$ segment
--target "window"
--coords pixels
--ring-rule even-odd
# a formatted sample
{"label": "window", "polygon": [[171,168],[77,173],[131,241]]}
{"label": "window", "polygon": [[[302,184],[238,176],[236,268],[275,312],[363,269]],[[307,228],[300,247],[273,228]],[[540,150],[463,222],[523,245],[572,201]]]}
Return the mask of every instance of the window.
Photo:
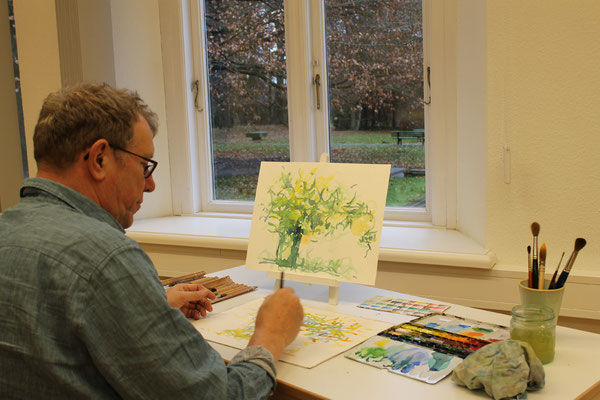
{"label": "window", "polygon": [[195,67],[200,96],[204,100],[197,115],[201,148],[202,211],[251,212],[260,161],[318,161],[322,153],[328,153],[331,162],[392,163],[386,218],[417,220],[431,220],[429,183],[425,181],[426,155],[432,136],[427,128],[428,108],[423,99],[429,88],[424,86],[427,55],[427,0],[381,0],[365,1],[313,0],[304,2],[276,0],[197,0],[195,32],[200,48]]}

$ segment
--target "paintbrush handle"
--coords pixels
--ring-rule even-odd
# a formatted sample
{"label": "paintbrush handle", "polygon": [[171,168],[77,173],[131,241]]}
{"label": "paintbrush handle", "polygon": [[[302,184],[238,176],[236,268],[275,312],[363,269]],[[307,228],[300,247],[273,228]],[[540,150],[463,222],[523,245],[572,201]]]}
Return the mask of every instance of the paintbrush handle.
{"label": "paintbrush handle", "polygon": [[204,271],[201,271],[182,276],[164,279],[160,281],[163,286],[170,286],[178,283],[182,283],[191,281],[202,277],[207,273]]}
{"label": "paintbrush handle", "polygon": [[532,288],[537,289],[538,289],[539,272],[538,269],[538,262],[537,258],[533,258],[532,263]]}
{"label": "paintbrush handle", "polygon": [[255,286],[253,287],[249,287],[245,289],[237,291],[220,298],[213,300],[212,303],[213,304],[241,295],[255,290],[257,287]]}
{"label": "paintbrush handle", "polygon": [[539,276],[538,285],[538,289],[539,289],[543,290],[544,288],[545,268],[545,264],[544,263],[540,263],[538,274]]}
{"label": "paintbrush handle", "polygon": [[563,270],[560,275],[556,283],[555,288],[558,289],[563,287],[568,277],[569,273],[568,271]]}
{"label": "paintbrush handle", "polygon": [[554,273],[551,279],[548,289],[555,289],[555,283],[557,275],[558,269],[559,268],[557,268]]}
{"label": "paintbrush handle", "polygon": [[574,263],[576,257],[578,253],[579,252],[575,250],[571,255],[566,264],[563,270],[559,276],[558,280],[555,286],[556,289],[563,287],[568,277],[570,271]]}

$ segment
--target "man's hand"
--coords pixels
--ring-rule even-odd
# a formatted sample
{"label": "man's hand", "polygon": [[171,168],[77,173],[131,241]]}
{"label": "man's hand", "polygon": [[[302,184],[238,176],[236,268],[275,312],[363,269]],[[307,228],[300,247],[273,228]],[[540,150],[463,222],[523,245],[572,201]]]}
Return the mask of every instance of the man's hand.
{"label": "man's hand", "polygon": [[168,302],[171,307],[179,309],[187,318],[200,319],[200,316],[206,317],[207,313],[213,310],[212,305],[209,299],[214,299],[216,296],[210,290],[199,284],[178,284],[168,289],[166,293]]}
{"label": "man's hand", "polygon": [[294,340],[298,333],[304,317],[303,309],[299,299],[294,293],[293,289],[289,287],[285,287],[266,297],[257,314],[254,333],[249,342],[248,346],[257,345],[261,345],[268,349],[276,360],[278,360],[281,352]]}

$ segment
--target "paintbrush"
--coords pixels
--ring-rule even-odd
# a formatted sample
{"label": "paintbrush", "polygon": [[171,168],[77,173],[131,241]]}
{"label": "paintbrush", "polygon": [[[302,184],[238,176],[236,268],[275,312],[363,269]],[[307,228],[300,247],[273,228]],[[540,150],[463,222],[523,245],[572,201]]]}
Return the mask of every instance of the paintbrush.
{"label": "paintbrush", "polygon": [[532,274],[531,255],[531,247],[529,244],[527,247],[527,252],[528,256],[527,260],[528,264],[528,287],[531,288],[532,288]]}
{"label": "paintbrush", "polygon": [[532,288],[538,289],[538,279],[539,281],[538,275],[539,271],[538,270],[538,246],[537,246],[540,227],[539,223],[535,222],[531,224],[531,229],[533,236],[533,244],[532,248],[533,252],[532,263]]}
{"label": "paintbrush", "polygon": [[545,243],[543,243],[540,248],[539,261],[539,275],[538,288],[543,291],[544,287],[545,269],[545,265],[546,255],[547,251]]}
{"label": "paintbrush", "polygon": [[564,256],[565,252],[563,250],[563,252],[560,259],[558,264],[553,275],[549,284],[548,289],[553,289],[557,275],[557,273],[560,267],[562,260]]}
{"label": "paintbrush", "polygon": [[280,280],[280,288],[281,290],[284,286],[284,273],[282,270]]}
{"label": "paintbrush", "polygon": [[212,305],[213,304],[244,294],[253,291],[258,287],[256,286],[247,286],[247,287],[234,292],[230,293],[223,297],[217,298],[211,301]]}
{"label": "paintbrush", "polygon": [[161,284],[164,286],[172,286],[179,283],[189,282],[200,278],[204,276],[207,273],[204,271],[200,271],[194,273],[178,277],[169,278],[161,280]]}
{"label": "paintbrush", "polygon": [[563,287],[567,279],[576,257],[578,253],[586,244],[586,240],[582,238],[577,238],[574,245],[574,249],[558,279],[555,286],[556,289]]}

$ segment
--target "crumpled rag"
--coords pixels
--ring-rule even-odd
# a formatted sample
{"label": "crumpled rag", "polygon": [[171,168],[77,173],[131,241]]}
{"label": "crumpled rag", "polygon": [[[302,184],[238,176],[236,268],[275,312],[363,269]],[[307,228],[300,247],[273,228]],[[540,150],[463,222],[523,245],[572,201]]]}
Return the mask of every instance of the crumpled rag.
{"label": "crumpled rag", "polygon": [[541,362],[535,354],[532,348],[528,343],[515,340],[505,340],[486,345],[468,356],[465,360],[454,369],[452,376],[453,381],[472,390],[484,388],[486,393],[496,400],[504,399],[527,398],[526,390],[538,390],[544,387],[545,381],[545,373]]}

